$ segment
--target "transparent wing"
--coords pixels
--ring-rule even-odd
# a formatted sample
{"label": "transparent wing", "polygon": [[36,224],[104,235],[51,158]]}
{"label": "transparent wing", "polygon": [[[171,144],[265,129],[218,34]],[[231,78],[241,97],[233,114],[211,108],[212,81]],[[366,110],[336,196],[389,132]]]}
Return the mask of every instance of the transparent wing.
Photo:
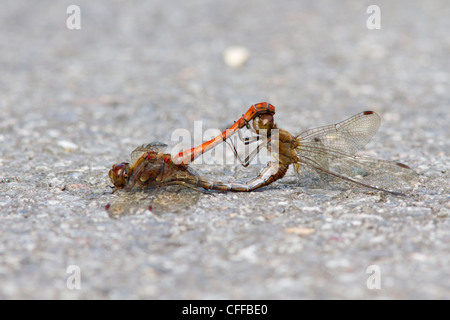
{"label": "transparent wing", "polygon": [[[417,173],[407,166],[398,162],[348,155],[344,155],[340,152],[338,157],[333,157],[335,159],[328,161],[326,167],[314,159],[316,149],[310,149],[307,154],[303,153],[296,167],[297,171],[300,175],[312,168],[319,175],[319,179],[323,182],[330,182],[333,176],[347,182],[355,182],[366,187],[386,190],[392,192],[398,192],[410,188],[418,181],[418,177]],[[329,159],[332,159],[332,152],[328,152]],[[329,179],[324,179],[324,175],[328,175]]]}
{"label": "transparent wing", "polygon": [[168,145],[161,142],[156,141],[147,144],[143,144],[143,145],[136,148],[131,154],[131,159],[132,163],[135,163],[136,161],[141,155],[150,151],[153,151],[157,153],[161,153],[164,152]]}
{"label": "transparent wing", "polygon": [[409,186],[417,181],[417,174],[407,166],[397,162],[355,156],[354,154],[365,146],[375,134],[380,124],[380,117],[372,111],[365,111],[339,123],[305,131],[296,138],[299,145],[296,149],[296,154],[298,158],[296,169],[299,174],[310,169],[314,172],[319,174],[319,180],[324,180],[324,175],[333,176],[349,182],[355,182],[361,185],[378,189],[392,190]]}
{"label": "transparent wing", "polygon": [[295,138],[301,143],[307,143],[311,146],[316,146],[322,148],[332,148],[337,153],[342,150],[345,154],[354,154],[365,146],[376,133],[379,127],[381,120],[377,113],[370,111],[364,111],[350,118],[336,124],[316,128],[305,131]]}

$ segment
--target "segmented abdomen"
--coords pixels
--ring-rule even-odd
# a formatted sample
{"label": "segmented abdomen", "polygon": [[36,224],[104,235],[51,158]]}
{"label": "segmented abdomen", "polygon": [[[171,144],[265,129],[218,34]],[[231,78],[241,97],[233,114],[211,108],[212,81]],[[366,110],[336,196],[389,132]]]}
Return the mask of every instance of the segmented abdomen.
{"label": "segmented abdomen", "polygon": [[188,184],[210,190],[226,191],[243,192],[249,192],[256,189],[263,187],[273,182],[282,178],[286,173],[289,165],[283,165],[276,162],[270,162],[260,173],[257,177],[244,183],[230,182],[224,182],[212,181],[202,178],[198,176],[191,176],[184,181]]}

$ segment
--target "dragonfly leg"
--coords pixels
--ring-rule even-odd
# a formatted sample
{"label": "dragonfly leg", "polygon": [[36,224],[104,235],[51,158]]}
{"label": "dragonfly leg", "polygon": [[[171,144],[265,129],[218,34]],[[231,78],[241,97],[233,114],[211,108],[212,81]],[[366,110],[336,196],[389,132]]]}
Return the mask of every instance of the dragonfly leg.
{"label": "dragonfly leg", "polygon": [[255,133],[255,135],[248,137],[244,137],[241,131],[239,130],[237,131],[240,141],[247,145],[260,140],[260,136],[257,134],[256,133],[253,128],[250,128],[248,129]]}
{"label": "dragonfly leg", "polygon": [[244,160],[242,160],[238,153],[236,148],[233,142],[231,141],[227,141],[228,144],[232,150],[234,154],[234,155],[238,160],[242,166],[247,167],[253,159],[265,145],[264,143],[259,144]]}
{"label": "dragonfly leg", "polygon": [[155,189],[150,193],[150,196],[156,195],[159,191],[161,187],[160,185],[157,185]]}
{"label": "dragonfly leg", "polygon": [[271,138],[272,137],[266,137],[263,135],[256,133],[256,132],[253,128],[249,129],[256,134],[253,136],[247,137],[243,137],[241,131],[238,131],[238,136],[241,141],[247,146],[252,143],[262,140],[263,142],[258,145],[243,161],[238,154],[237,149],[232,140],[230,141],[226,141],[232,150],[235,156],[241,164],[242,166],[247,167],[255,156],[258,154],[262,147],[266,146],[270,146],[269,145]]}
{"label": "dragonfly leg", "polygon": [[234,144],[232,141],[226,141],[226,142],[230,147],[233,152],[236,159],[238,159],[238,161],[245,167],[249,165],[247,164],[248,165],[244,165],[244,163],[240,157]]}

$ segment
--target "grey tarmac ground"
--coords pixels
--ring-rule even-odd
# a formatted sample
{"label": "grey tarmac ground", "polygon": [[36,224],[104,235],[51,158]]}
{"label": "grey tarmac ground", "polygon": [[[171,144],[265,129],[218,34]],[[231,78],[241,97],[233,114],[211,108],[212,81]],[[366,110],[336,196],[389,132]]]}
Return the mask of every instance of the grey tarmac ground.
{"label": "grey tarmac ground", "polygon": [[[5,1],[0,12],[0,250],[0,299],[303,299],[448,299],[450,295],[450,204],[449,200],[450,110],[450,6],[448,1],[162,1],[38,1]],[[225,129],[253,104],[264,100],[276,105],[276,123],[293,133],[343,120],[363,110],[375,110],[382,118],[381,128],[362,153],[374,157],[400,161],[412,167],[421,176],[418,185],[405,198],[363,189],[308,185],[297,178],[292,167],[285,178],[252,193],[205,193],[173,186],[157,192],[111,192],[108,171],[114,163],[128,160],[131,151],[140,144],[160,140],[172,147],[179,142],[171,139],[179,128],[194,133],[195,121],[201,121],[202,129]],[[257,174],[261,164],[243,168],[237,163],[220,164],[209,154],[209,163],[197,163],[193,167],[206,177],[225,181],[244,180]],[[365,10],[372,4],[379,6],[381,29],[368,29],[367,22],[376,23]],[[80,9],[80,30],[66,28],[76,21],[67,8],[75,3]],[[237,45],[246,49],[230,60],[224,60],[224,53]]]}

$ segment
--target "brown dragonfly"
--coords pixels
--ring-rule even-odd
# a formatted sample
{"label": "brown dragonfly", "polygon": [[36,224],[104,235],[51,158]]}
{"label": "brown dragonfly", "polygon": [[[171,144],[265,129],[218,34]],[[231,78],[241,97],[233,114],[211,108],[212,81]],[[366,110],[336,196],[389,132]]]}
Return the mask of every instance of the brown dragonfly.
{"label": "brown dragonfly", "polygon": [[408,166],[399,162],[377,159],[354,155],[368,143],[378,130],[381,120],[379,116],[373,111],[364,111],[338,123],[307,130],[295,136],[285,130],[278,128],[273,119],[273,114],[258,114],[253,120],[253,127],[248,127],[256,136],[243,138],[239,130],[239,138],[247,145],[254,142],[261,141],[253,152],[242,161],[239,156],[233,143],[231,143],[234,154],[244,166],[248,166],[253,157],[264,147],[273,152],[274,161],[269,162],[257,177],[239,186],[238,190],[231,191],[250,191],[260,188],[284,177],[290,165],[293,164],[298,175],[312,174],[322,182],[326,182],[332,177],[367,188],[398,195],[404,195],[399,191],[392,190],[393,188],[410,186],[417,181],[417,174]]}
{"label": "brown dragonfly", "polygon": [[131,153],[131,163],[125,162],[115,164],[109,172],[109,176],[111,181],[115,187],[114,192],[119,189],[130,190],[136,186],[141,188],[152,187],[160,187],[172,185],[181,185],[202,191],[200,188],[211,190],[224,191],[246,191],[243,184],[233,183],[216,182],[205,179],[200,176],[186,164],[176,164],[173,162],[170,154],[163,152],[168,145],[158,142],[154,142],[140,146]]}

